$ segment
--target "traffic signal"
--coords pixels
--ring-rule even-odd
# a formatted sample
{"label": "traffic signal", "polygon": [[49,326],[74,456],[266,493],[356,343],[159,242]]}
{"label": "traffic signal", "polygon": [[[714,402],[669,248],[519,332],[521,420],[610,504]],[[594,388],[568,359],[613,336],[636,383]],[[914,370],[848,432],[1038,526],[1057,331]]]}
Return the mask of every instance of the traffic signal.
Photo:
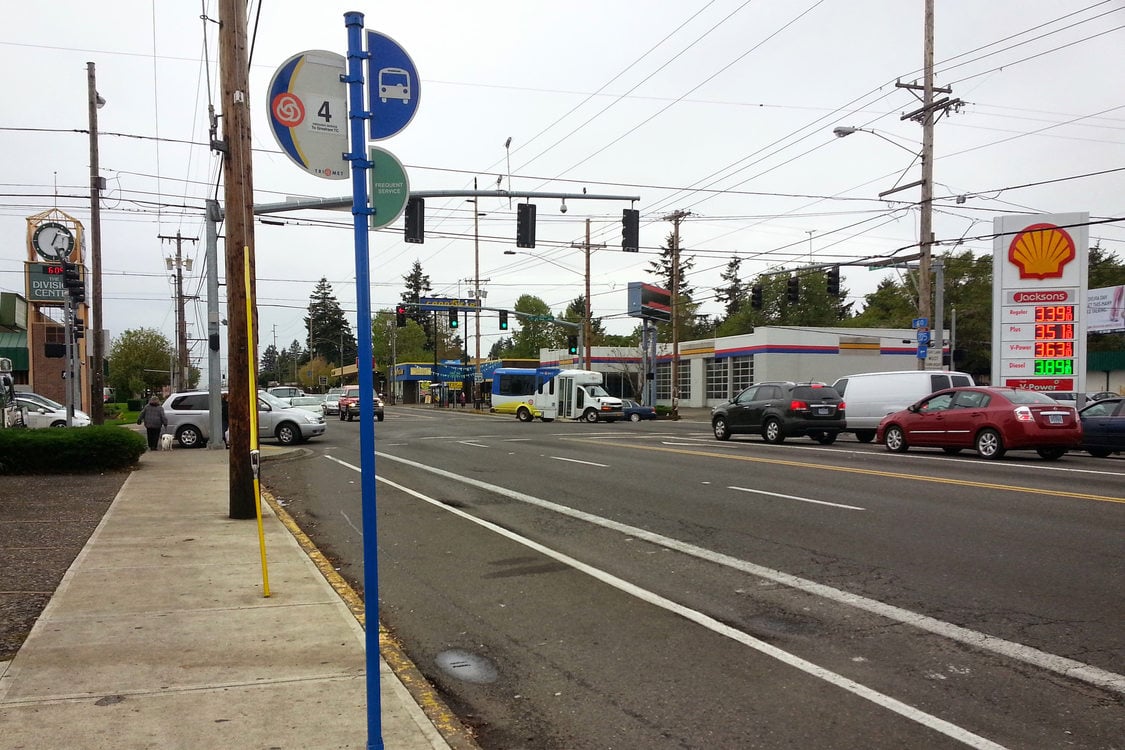
{"label": "traffic signal", "polygon": [[406,314],[406,308],[405,304],[399,303],[395,309],[395,315],[396,327],[405,327],[407,323]]}
{"label": "traffic signal", "polygon": [[535,248],[535,227],[536,205],[528,203],[522,203],[517,205],[517,234],[516,243],[517,247],[526,248]]}
{"label": "traffic signal", "polygon": [[798,276],[790,276],[787,280],[787,301],[792,304],[799,302],[799,289],[800,285]]}
{"label": "traffic signal", "polygon": [[75,317],[73,324],[74,339],[80,339],[84,337],[85,326],[84,322],[81,318]]}
{"label": "traffic signal", "polygon": [[755,285],[751,287],[751,296],[750,294],[751,306],[754,309],[761,309],[763,305],[763,291],[761,285]]}
{"label": "traffic signal", "polygon": [[639,210],[633,209],[623,209],[622,227],[622,248],[623,252],[639,252]]}
{"label": "traffic signal", "polygon": [[578,355],[578,335],[573,335],[568,337],[568,353],[571,355]]}
{"label": "traffic signal", "polygon": [[827,270],[827,292],[829,296],[836,297],[840,297],[840,271],[839,266],[833,266]]}
{"label": "traffic signal", "polygon": [[449,324],[450,328],[454,329],[458,328],[459,324],[458,311],[457,309],[450,309],[449,314]]}
{"label": "traffic signal", "polygon": [[78,264],[64,261],[63,264],[63,280],[64,286],[68,291],[70,298],[76,303],[81,303],[85,301],[85,284],[81,277]]}
{"label": "traffic signal", "polygon": [[508,330],[508,314],[507,310],[499,310],[499,329],[503,331]]}
{"label": "traffic signal", "polygon": [[404,228],[405,242],[410,243],[424,243],[424,199],[420,197],[409,197],[405,209],[405,224]]}

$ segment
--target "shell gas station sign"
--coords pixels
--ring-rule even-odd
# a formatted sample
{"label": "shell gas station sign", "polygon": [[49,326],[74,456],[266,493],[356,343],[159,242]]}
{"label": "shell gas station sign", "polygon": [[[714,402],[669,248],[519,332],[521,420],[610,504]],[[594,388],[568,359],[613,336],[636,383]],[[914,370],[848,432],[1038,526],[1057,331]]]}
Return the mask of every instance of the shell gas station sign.
{"label": "shell gas station sign", "polygon": [[1043,391],[1085,391],[1087,265],[1088,261],[1088,213],[997,217],[994,222],[992,383],[996,385]]}

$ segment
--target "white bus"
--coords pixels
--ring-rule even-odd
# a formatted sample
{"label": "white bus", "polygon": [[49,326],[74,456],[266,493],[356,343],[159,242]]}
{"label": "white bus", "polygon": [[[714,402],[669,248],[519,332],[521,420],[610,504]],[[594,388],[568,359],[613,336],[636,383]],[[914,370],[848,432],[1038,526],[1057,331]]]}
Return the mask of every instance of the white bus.
{"label": "white bus", "polygon": [[529,422],[537,417],[546,423],[557,418],[578,419],[593,423],[602,420],[609,422],[624,418],[622,401],[604,390],[602,374],[594,371],[551,368],[499,368],[493,372],[491,412],[515,414],[520,421]]}

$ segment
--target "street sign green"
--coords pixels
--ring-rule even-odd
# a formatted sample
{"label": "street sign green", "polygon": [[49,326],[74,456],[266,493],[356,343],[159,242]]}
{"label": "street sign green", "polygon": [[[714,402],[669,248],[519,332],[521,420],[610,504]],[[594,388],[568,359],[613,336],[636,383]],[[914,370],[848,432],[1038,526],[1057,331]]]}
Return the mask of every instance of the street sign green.
{"label": "street sign green", "polygon": [[387,226],[397,220],[404,210],[409,197],[409,182],[403,166],[393,154],[381,148],[372,146],[369,150],[369,157],[372,166],[369,170],[370,180],[370,200],[373,211],[370,222],[370,228],[375,229]]}

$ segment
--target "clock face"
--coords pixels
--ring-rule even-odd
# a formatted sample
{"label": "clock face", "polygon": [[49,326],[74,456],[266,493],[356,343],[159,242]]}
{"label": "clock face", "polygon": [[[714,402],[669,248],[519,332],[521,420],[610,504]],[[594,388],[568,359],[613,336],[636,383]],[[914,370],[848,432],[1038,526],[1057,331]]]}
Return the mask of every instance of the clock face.
{"label": "clock face", "polygon": [[72,252],[74,245],[74,238],[69,228],[63,224],[56,222],[45,222],[37,227],[33,235],[32,243],[36,252],[43,258],[50,261],[58,261],[66,259]]}

